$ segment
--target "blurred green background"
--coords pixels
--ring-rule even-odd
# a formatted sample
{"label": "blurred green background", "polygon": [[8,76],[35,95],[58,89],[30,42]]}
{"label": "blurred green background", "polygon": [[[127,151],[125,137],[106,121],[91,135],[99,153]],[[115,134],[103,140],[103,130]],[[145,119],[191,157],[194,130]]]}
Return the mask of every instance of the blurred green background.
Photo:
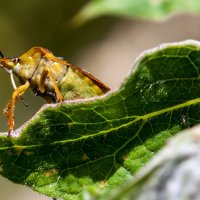
{"label": "blurred green background", "polygon": [[[87,70],[113,89],[117,88],[131,69],[135,58],[144,50],[157,46],[162,43],[179,41],[187,39],[200,39],[200,16],[197,15],[181,14],[171,17],[163,22],[154,22],[112,17],[105,16],[88,22],[80,26],[76,26],[76,24],[72,24],[72,19],[88,1],[84,0],[59,0],[55,1],[51,0],[38,0],[30,1],[22,0],[14,1],[8,0],[1,2],[0,8],[0,48],[6,57],[15,57],[20,55],[29,49],[34,46],[41,46],[50,50],[57,56],[63,57],[70,62]],[[27,188],[12,183],[3,178],[0,178],[0,199],[8,200],[45,199],[51,199],[37,194]],[[22,102],[19,101],[16,106],[15,116],[16,128],[33,116],[36,111],[46,102],[39,97],[35,97],[30,90],[25,95],[25,100],[29,103],[29,107],[25,108]],[[0,110],[1,112],[9,100],[13,90],[8,75],[4,70],[0,70]],[[7,120],[0,111],[0,131],[7,131]]]}

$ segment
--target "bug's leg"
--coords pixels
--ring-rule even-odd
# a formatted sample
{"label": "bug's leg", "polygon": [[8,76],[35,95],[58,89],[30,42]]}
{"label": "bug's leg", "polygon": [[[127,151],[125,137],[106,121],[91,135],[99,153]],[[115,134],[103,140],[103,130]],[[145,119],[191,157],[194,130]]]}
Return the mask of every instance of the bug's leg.
{"label": "bug's leg", "polygon": [[14,109],[16,100],[18,100],[19,96],[23,95],[25,91],[29,88],[30,85],[28,81],[23,85],[19,86],[12,94],[12,97],[10,101],[7,105],[4,110],[4,114],[7,118],[8,116],[8,121],[9,127],[8,131],[8,135],[9,137],[12,130],[13,130],[14,124]]}
{"label": "bug's leg", "polygon": [[45,90],[44,84],[47,77],[48,75],[49,77],[52,82],[56,95],[57,99],[61,102],[64,101],[64,98],[60,92],[58,87],[56,83],[56,81],[53,75],[53,74],[50,69],[46,68],[44,68],[43,73],[42,73],[39,85],[39,90],[43,93]]}
{"label": "bug's leg", "polygon": [[[10,73],[10,77],[12,85],[14,90],[18,89],[17,88],[14,78],[13,73],[12,71],[8,72]],[[27,108],[28,106],[28,105],[23,97],[19,94],[19,97],[22,101]]]}
{"label": "bug's leg", "polygon": [[56,81],[53,75],[53,74],[50,69],[46,69],[48,70],[48,75],[51,80],[53,84],[53,86],[55,90],[56,95],[58,100],[62,102],[63,100],[64,102],[64,97],[62,96],[56,83]]}

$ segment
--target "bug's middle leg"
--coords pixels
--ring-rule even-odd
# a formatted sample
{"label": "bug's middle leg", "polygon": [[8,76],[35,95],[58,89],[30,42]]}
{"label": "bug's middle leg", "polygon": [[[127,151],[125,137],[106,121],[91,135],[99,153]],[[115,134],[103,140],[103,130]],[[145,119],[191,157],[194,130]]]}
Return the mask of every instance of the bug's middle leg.
{"label": "bug's middle leg", "polygon": [[64,101],[64,98],[60,92],[59,88],[58,87],[55,79],[53,75],[53,74],[49,68],[44,68],[44,70],[43,70],[39,84],[39,88],[40,92],[43,92],[41,93],[45,92],[45,81],[48,75],[49,77],[52,82],[56,95],[57,99],[61,102]]}
{"label": "bug's middle leg", "polygon": [[8,135],[9,137],[12,130],[13,130],[14,124],[14,111],[15,103],[19,98],[20,96],[24,94],[25,91],[29,88],[30,84],[28,81],[23,85],[19,86],[12,94],[12,97],[10,101],[7,105],[4,110],[4,116],[8,117],[8,121],[9,127],[8,131]]}

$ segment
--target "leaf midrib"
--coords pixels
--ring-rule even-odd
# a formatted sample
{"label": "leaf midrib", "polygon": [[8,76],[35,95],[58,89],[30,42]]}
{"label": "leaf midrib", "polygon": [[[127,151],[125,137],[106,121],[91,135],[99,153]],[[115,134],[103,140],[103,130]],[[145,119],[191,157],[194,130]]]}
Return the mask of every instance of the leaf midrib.
{"label": "leaf midrib", "polygon": [[141,120],[147,121],[150,118],[152,118],[163,114],[169,112],[193,105],[200,103],[200,98],[195,98],[197,99],[190,100],[180,104],[173,106],[157,111],[150,113],[147,114],[142,116],[138,116],[135,120],[129,122],[113,128],[111,128],[108,130],[104,130],[99,132],[99,133],[88,135],[83,136],[79,138],[74,139],[70,139],[66,140],[58,141],[47,144],[28,145],[15,145],[7,147],[1,147],[0,150],[12,149],[15,148],[23,150],[21,149],[27,149],[37,147],[47,146],[52,145],[63,144],[72,142],[76,142],[78,141],[87,139],[93,137],[106,134],[112,131],[115,131],[121,128],[123,128],[131,125]]}

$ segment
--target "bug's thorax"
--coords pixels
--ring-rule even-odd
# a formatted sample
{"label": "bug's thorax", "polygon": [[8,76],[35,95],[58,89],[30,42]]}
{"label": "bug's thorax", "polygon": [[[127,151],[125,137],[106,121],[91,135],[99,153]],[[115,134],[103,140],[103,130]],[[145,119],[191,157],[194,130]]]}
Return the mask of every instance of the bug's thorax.
{"label": "bug's thorax", "polygon": [[21,56],[17,58],[1,58],[0,61],[0,66],[3,68],[7,71],[12,71],[20,80],[24,80],[25,81],[31,78],[33,75],[36,69],[38,64],[40,61],[42,56],[40,52],[35,51],[35,48],[33,48]]}
{"label": "bug's thorax", "polygon": [[[16,59],[6,58],[1,58],[0,63],[4,69],[8,70],[12,70],[13,73],[19,78],[22,83],[27,81],[28,80],[33,88],[35,85],[37,88],[40,83],[41,79],[41,78],[45,69],[46,68],[50,68],[56,80],[56,83],[60,81],[64,75],[67,69],[67,65],[65,64],[68,62],[58,62],[57,58],[53,56],[51,52],[45,49],[37,47],[34,47],[27,52],[23,54],[23,55]],[[46,85],[48,89],[53,88],[51,81],[50,82],[48,78],[45,82],[45,86]],[[52,56],[54,59],[48,59],[46,56],[47,54]]]}
{"label": "bug's thorax", "polygon": [[19,61],[13,68],[13,73],[22,81],[31,80],[37,68],[37,67],[41,61],[43,55],[39,52],[35,51],[35,48],[32,48],[32,49],[25,53],[21,56],[19,57]]}

